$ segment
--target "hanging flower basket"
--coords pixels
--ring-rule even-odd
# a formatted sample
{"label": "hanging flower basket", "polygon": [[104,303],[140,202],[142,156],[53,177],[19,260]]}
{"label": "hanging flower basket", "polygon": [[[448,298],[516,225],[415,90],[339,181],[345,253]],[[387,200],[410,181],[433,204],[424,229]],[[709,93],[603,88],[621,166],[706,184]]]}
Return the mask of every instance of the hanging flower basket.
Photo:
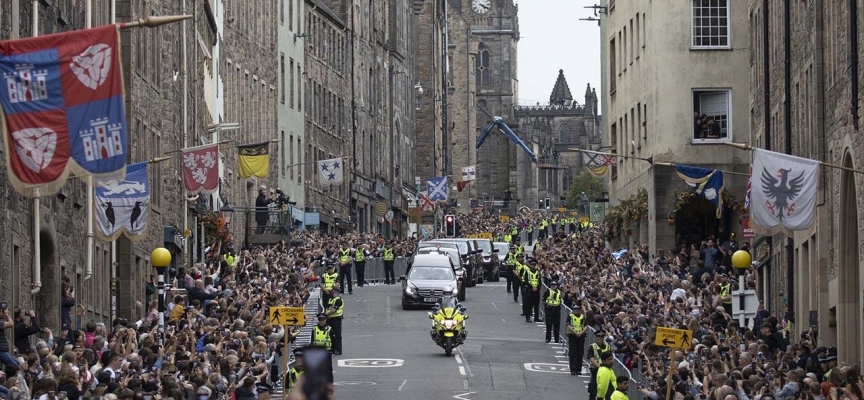
{"label": "hanging flower basket", "polygon": [[629,235],[632,231],[630,230],[624,231],[624,227],[633,225],[648,216],[648,198],[647,191],[643,188],[639,188],[636,192],[628,198],[620,201],[618,205],[609,209],[604,219],[604,222],[607,229],[607,236],[610,238],[620,238],[622,233]]}

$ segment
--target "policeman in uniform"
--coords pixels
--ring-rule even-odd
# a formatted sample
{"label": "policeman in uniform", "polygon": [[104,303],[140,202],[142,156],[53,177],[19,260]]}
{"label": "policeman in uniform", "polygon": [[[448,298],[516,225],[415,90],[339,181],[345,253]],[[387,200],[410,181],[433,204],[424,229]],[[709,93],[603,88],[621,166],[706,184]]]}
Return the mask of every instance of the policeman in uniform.
{"label": "policeman in uniform", "polygon": [[570,363],[569,364],[571,375],[582,375],[582,361],[584,356],[585,336],[585,328],[586,324],[584,320],[585,316],[581,312],[581,305],[575,304],[571,310],[569,317],[569,322],[567,326],[567,331],[569,350],[568,354]]}
{"label": "policeman in uniform", "polygon": [[591,376],[588,389],[589,391],[589,399],[593,399],[597,397],[597,377],[598,371],[601,365],[601,355],[610,351],[611,347],[604,341],[605,333],[602,329],[595,332],[595,342],[591,344],[590,350],[588,355],[588,359]]}
{"label": "policeman in uniform", "polygon": [[395,284],[396,280],[394,274],[394,263],[395,257],[393,247],[394,243],[392,239],[389,243],[384,246],[383,251],[383,260],[385,275],[385,284]]}
{"label": "policeman in uniform", "polygon": [[617,378],[612,368],[614,360],[613,354],[610,352],[604,352],[601,356],[602,363],[598,369],[595,385],[596,387],[596,399],[601,400],[611,400],[611,395],[617,388]]}
{"label": "policeman in uniform", "polygon": [[533,239],[533,231],[534,229],[533,224],[528,224],[526,228],[526,231],[527,237],[526,237],[528,245],[529,244],[531,244]]}
{"label": "policeman in uniform", "polygon": [[511,285],[513,290],[518,290],[518,286],[513,278],[517,261],[516,259],[517,257],[515,246],[511,245],[510,244],[508,253],[505,258],[505,263],[507,270],[507,292],[510,293],[511,291]]}
{"label": "policeman in uniform", "polygon": [[514,245],[516,250],[516,254],[517,256],[524,253],[524,245],[521,244],[521,239],[519,236],[515,236],[514,241]]}
{"label": "policeman in uniform", "polygon": [[323,347],[332,353],[332,334],[331,327],[327,325],[327,314],[321,312],[317,317],[317,325],[313,328],[311,345]]}
{"label": "policeman in uniform", "polygon": [[522,285],[524,286],[523,301],[523,309],[525,316],[527,322],[531,322],[532,311],[534,316],[534,322],[544,322],[539,314],[539,298],[540,273],[535,259],[532,256],[528,261],[529,268],[523,270],[522,279]]}
{"label": "policeman in uniform", "polygon": [[824,372],[822,382],[828,382],[830,376],[833,369],[837,368],[837,348],[832,346],[828,348],[825,354],[818,357],[820,365]]}
{"label": "policeman in uniform", "polygon": [[339,250],[339,256],[338,260],[340,267],[339,276],[340,288],[346,288],[345,283],[346,277],[348,284],[348,293],[353,295],[353,284],[351,280],[351,276],[352,258],[348,247],[347,242],[343,241]]}
{"label": "policeman in uniform", "polygon": [[321,277],[321,298],[322,304],[327,304],[331,295],[331,291],[332,291],[339,275],[335,270],[334,265],[331,264],[326,266],[325,271]]}
{"label": "policeman in uniform", "polygon": [[294,364],[287,373],[284,382],[284,388],[287,393],[292,393],[297,384],[297,380],[303,375],[305,366],[302,347],[297,347],[293,351],[295,361]]}
{"label": "policeman in uniform", "polygon": [[540,221],[540,226],[538,236],[538,240],[541,240],[546,238],[548,233],[547,229],[548,225],[548,222],[546,218],[545,218]]}
{"label": "policeman in uniform", "polygon": [[342,355],[342,326],[344,307],[344,301],[339,295],[340,292],[338,288],[334,288],[332,297],[329,299],[325,313],[327,317],[327,324],[331,331],[333,354],[338,355]]}
{"label": "policeman in uniform", "polygon": [[560,316],[561,292],[559,289],[559,284],[556,280],[549,283],[549,288],[544,293],[543,298],[545,306],[544,313],[545,313],[546,329],[546,334],[545,338],[546,344],[550,342],[551,338],[554,338],[555,343],[560,343]]}
{"label": "policeman in uniform", "polygon": [[[527,267],[524,263],[524,254],[515,256],[515,261],[512,267],[509,272],[508,278],[508,282],[512,281],[514,300],[514,302],[518,302],[520,292],[524,290],[521,280],[524,271]],[[525,299],[524,292],[523,294],[523,300]],[[524,316],[524,307],[522,315]]]}
{"label": "policeman in uniform", "polygon": [[357,287],[363,287],[365,284],[365,261],[367,256],[366,251],[363,246],[359,246],[354,249],[354,264],[357,282]]}

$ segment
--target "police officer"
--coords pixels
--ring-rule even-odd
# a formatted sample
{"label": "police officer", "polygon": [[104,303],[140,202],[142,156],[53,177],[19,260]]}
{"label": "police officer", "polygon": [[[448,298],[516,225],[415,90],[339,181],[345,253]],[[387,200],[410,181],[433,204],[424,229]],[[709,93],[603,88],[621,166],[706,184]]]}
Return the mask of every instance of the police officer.
{"label": "police officer", "polygon": [[395,284],[394,267],[394,263],[395,257],[393,247],[394,241],[392,240],[383,246],[383,252],[382,250],[384,268],[385,274],[385,284]]}
{"label": "police officer", "polygon": [[521,242],[521,238],[519,236],[515,236],[513,240],[514,240],[514,244],[517,256],[524,253],[524,246]]}
{"label": "police officer", "polygon": [[545,340],[548,344],[554,336],[554,343],[560,343],[560,316],[561,292],[559,289],[559,284],[556,280],[549,283],[549,288],[544,292],[543,297],[545,307],[544,311],[546,324],[546,333]]}
{"label": "police officer", "polygon": [[610,352],[611,348],[604,340],[606,332],[601,329],[595,332],[595,342],[591,344],[590,350],[588,356],[589,367],[591,375],[588,388],[589,394],[589,399],[595,399],[597,396],[597,377],[598,371],[601,365],[601,355],[605,353]]}
{"label": "police officer", "polygon": [[[507,270],[507,274],[506,278],[507,282],[507,292],[510,293],[512,288],[514,290],[518,290],[518,286],[513,278],[517,261],[517,255],[515,250],[515,246],[509,245],[509,250],[505,258],[505,263]],[[518,291],[516,296],[518,298]]]}
{"label": "police officer", "polygon": [[368,250],[366,249],[366,245],[361,245],[354,249],[354,264],[357,282],[357,287],[362,287],[366,284],[365,279],[365,261],[368,254]]}
{"label": "police officer", "polygon": [[533,224],[529,223],[525,229],[527,242],[530,245],[532,242],[533,238],[533,234],[534,228]]}
{"label": "police officer", "polygon": [[297,384],[297,380],[303,375],[305,366],[302,347],[297,347],[293,351],[295,361],[293,366],[287,372],[284,381],[284,388],[287,393],[292,393]]}
{"label": "police officer", "polygon": [[613,354],[610,352],[604,352],[601,356],[602,363],[598,369],[596,380],[596,399],[601,400],[611,400],[612,393],[617,389],[617,378],[612,368],[614,360]]}
{"label": "police officer", "polygon": [[723,307],[727,315],[732,315],[733,310],[732,305],[731,285],[727,276],[723,275],[721,277],[721,281],[719,285],[720,293],[720,299]]}
{"label": "police officer", "polygon": [[571,310],[569,317],[569,322],[567,326],[567,333],[569,349],[569,366],[571,375],[582,375],[582,360],[584,356],[585,336],[585,330],[586,324],[584,320],[585,316],[581,313],[581,305],[575,304]]}
{"label": "police officer", "polygon": [[[516,255],[515,257],[516,259],[512,267],[509,272],[508,277],[508,283],[512,281],[513,292],[514,302],[518,302],[519,294],[523,289],[521,280],[524,269],[526,269],[524,257],[524,255]],[[524,292],[523,294],[523,300],[525,299]],[[522,315],[524,316],[524,307]]]}
{"label": "police officer", "polygon": [[353,258],[351,255],[350,249],[347,245],[347,242],[343,241],[338,252],[338,260],[340,267],[339,274],[340,288],[346,288],[345,284],[346,278],[348,283],[348,293],[353,295],[353,285],[351,279],[351,270]]}
{"label": "police officer", "polygon": [[342,355],[342,326],[344,307],[344,301],[339,295],[339,288],[334,288],[332,297],[329,299],[325,313],[327,317],[327,324],[330,328],[331,332],[332,342],[333,354],[338,355]]}
{"label": "police officer", "polygon": [[540,296],[539,292],[540,278],[540,273],[535,259],[531,256],[528,260],[529,268],[523,270],[522,283],[524,287],[523,300],[523,309],[525,316],[527,322],[531,322],[531,317],[533,312],[534,318],[534,322],[544,322],[539,313],[539,304]]}
{"label": "police officer", "polygon": [[322,304],[327,304],[329,300],[333,289],[339,275],[335,270],[334,265],[330,264],[326,266],[325,271],[321,277],[321,298]]}
{"label": "police officer", "polygon": [[317,325],[313,328],[311,345],[323,347],[332,352],[332,332],[331,327],[327,325],[327,314],[321,312],[317,317]]}

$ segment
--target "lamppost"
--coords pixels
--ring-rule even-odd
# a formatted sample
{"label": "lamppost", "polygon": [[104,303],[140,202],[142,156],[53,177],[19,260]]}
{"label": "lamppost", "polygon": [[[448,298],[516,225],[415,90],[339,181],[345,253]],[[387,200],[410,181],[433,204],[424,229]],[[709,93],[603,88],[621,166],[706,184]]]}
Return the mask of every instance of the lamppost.
{"label": "lamppost", "polygon": [[171,253],[165,248],[161,247],[153,250],[150,257],[152,265],[157,269],[158,278],[157,282],[158,298],[158,306],[159,320],[158,324],[159,338],[159,344],[162,345],[164,337],[165,317],[165,271],[171,262]]}
{"label": "lamppost", "polygon": [[229,225],[233,216],[234,210],[234,208],[230,206],[230,205],[226,203],[219,210],[222,217],[225,222],[226,225]]}

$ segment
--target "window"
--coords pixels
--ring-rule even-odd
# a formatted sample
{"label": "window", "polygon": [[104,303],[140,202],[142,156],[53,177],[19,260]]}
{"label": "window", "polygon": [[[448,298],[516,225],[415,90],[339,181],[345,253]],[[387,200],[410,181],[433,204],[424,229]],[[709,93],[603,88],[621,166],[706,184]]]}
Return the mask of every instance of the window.
{"label": "window", "polygon": [[[619,153],[617,148],[618,144],[618,140],[617,135],[618,134],[617,127],[618,126],[615,122],[611,125],[610,146],[613,153]],[[614,180],[617,178],[617,163],[613,163],[612,168],[610,174],[610,178]]]}
{"label": "window", "polygon": [[616,42],[614,37],[610,42],[609,49],[610,61],[609,65],[610,83],[610,93],[614,93],[616,89],[616,79],[617,69],[616,62],[617,58],[616,53]]}
{"label": "window", "polygon": [[476,72],[475,74],[476,84],[478,87],[485,86],[489,86],[491,83],[491,70],[489,69],[490,57],[488,50],[481,50],[479,57],[475,58],[475,66]]}
{"label": "window", "polygon": [[[294,90],[295,92],[294,85],[295,87],[294,61],[293,59],[289,59],[289,73],[290,77],[289,82],[289,107],[294,109]],[[284,95],[283,97],[283,104],[284,102]],[[283,88],[284,90],[284,83]]]}
{"label": "window", "polygon": [[[286,87],[285,82],[286,78],[285,71],[285,55],[281,53],[280,60],[280,73],[279,77],[280,85],[280,102],[285,105],[285,89]],[[292,74],[293,77],[293,70]],[[293,69],[293,65],[292,68]]]}
{"label": "window", "polygon": [[636,15],[635,31],[634,32],[636,36],[636,41],[635,45],[640,47],[634,50],[636,54],[636,59],[638,60],[641,52],[641,42],[642,34],[640,26],[640,15],[638,12]]}
{"label": "window", "polygon": [[643,140],[644,138],[647,144],[647,123],[648,115],[647,104],[643,104],[643,110],[642,114],[643,118],[642,122],[643,134]]}
{"label": "window", "polygon": [[[284,25],[285,16],[284,11],[285,13],[285,0],[280,0],[279,5],[280,25]],[[290,3],[293,0],[289,0]],[[289,20],[290,22],[290,18],[289,16]]]}
{"label": "window", "polygon": [[633,28],[634,26],[634,22],[632,18],[629,23],[630,33],[629,49],[628,60],[629,64],[632,65],[634,57],[634,51],[635,53],[634,46],[635,48],[634,42],[634,38],[636,35],[636,33]]}
{"label": "window", "polygon": [[641,46],[643,49],[646,47],[647,31],[647,17],[644,12],[642,15],[642,29],[641,42]]}
{"label": "window", "polygon": [[622,40],[621,44],[622,48],[622,52],[621,57],[623,72],[626,72],[627,68],[628,54],[628,49],[627,29],[626,24],[623,29]]}
{"label": "window", "polygon": [[[302,91],[302,82],[301,67],[299,61],[297,64],[297,72],[296,76],[297,80],[297,98],[298,100],[297,105],[298,111],[302,111],[303,98]],[[292,90],[292,97],[293,95],[293,88]]]}
{"label": "window", "polygon": [[724,90],[693,90],[693,96],[694,114],[693,137],[693,142],[716,141],[724,141],[731,140],[731,127],[730,90],[726,89]]}
{"label": "window", "polygon": [[728,0],[692,0],[692,19],[691,48],[730,48],[729,35],[730,24],[729,15]]}

